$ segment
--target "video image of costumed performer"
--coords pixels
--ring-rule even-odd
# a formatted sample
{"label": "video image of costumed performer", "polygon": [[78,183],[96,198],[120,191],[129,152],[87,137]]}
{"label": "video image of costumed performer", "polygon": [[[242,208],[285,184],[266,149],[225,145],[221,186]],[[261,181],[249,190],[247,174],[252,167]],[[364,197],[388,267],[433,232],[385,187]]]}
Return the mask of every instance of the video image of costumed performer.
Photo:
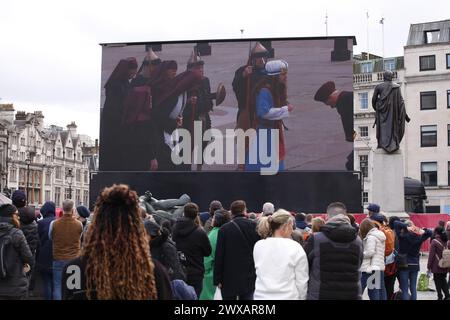
{"label": "video image of costumed performer", "polygon": [[173,163],[171,156],[172,152],[176,153],[181,157],[183,156],[182,151],[178,151],[177,142],[172,141],[172,134],[177,135],[177,129],[183,127],[183,114],[188,102],[188,98],[196,96],[191,92],[201,84],[202,76],[199,70],[188,70],[176,76],[177,66],[176,61],[171,60],[162,62],[155,72],[154,78],[150,80],[153,94],[153,117],[156,125],[158,146],[156,156],[158,163],[158,171],[191,171],[191,164],[182,163],[178,164]]}
{"label": "video image of costumed performer", "polygon": [[[191,146],[194,150],[194,121],[201,122],[201,133],[203,138],[206,131],[211,128],[211,122],[210,113],[213,109],[213,100],[216,100],[216,106],[220,104],[225,98],[226,93],[225,88],[222,83],[220,83],[216,92],[215,93],[211,93],[210,81],[208,77],[204,76],[204,61],[200,58],[194,49],[187,64],[187,70],[198,72],[202,77],[201,83],[190,92],[190,96],[183,114],[183,127],[189,131],[192,138]],[[208,141],[203,141],[200,151],[203,155],[203,151],[211,140],[211,136]],[[197,171],[201,171],[202,165],[197,163]]]}
{"label": "video image of costumed performer", "polygon": [[[265,75],[265,65],[270,53],[260,42],[256,42],[253,48],[249,50],[249,56],[246,65],[239,67],[235,72],[234,78],[232,82],[232,86],[238,103],[238,109],[236,123],[236,129],[241,129],[245,131],[251,128],[255,128],[254,123],[255,97],[252,93],[255,86]],[[245,165],[239,165],[239,170],[243,170]],[[246,153],[248,148],[246,144]]]}
{"label": "video image of costumed performer", "polygon": [[122,133],[119,129],[121,125],[124,111],[124,103],[130,88],[130,80],[134,78],[137,72],[138,64],[135,58],[132,57],[120,60],[108,79],[104,87],[105,91],[105,100],[103,108],[101,112],[100,129],[100,165],[99,169],[102,171],[115,171],[128,170],[127,163],[128,159],[127,155],[122,152],[124,146],[127,142],[123,137]]}
{"label": "video image of costumed performer", "polygon": [[[287,118],[295,107],[287,101],[287,85],[288,63],[283,60],[273,60],[266,63],[265,68],[266,75],[262,77],[256,85],[254,90],[256,99],[256,107],[254,116],[256,127],[256,137],[250,141],[249,151],[246,156],[245,171],[260,171],[261,168],[274,167],[271,163],[266,164],[262,163],[259,155],[260,151],[269,158],[274,159],[271,153],[272,147],[272,129],[278,130],[278,149],[275,151],[278,152],[278,167],[277,171],[282,171],[286,168],[284,162],[286,154],[283,119]],[[260,139],[263,133],[266,137],[266,143]],[[251,163],[251,159],[252,155],[257,160],[256,163]]]}
{"label": "video image of costumed performer", "polygon": [[123,135],[123,139],[128,142],[122,148],[122,152],[127,158],[127,169],[130,171],[155,171],[158,167],[156,156],[156,130],[154,120],[152,117],[152,92],[150,83],[150,79],[156,68],[162,62],[150,48],[143,61],[136,77],[131,80],[131,88],[129,89],[124,102],[124,112],[120,129]]}
{"label": "video image of costumed performer", "polygon": [[[337,111],[340,116],[345,136],[345,141],[353,143],[354,139],[353,118],[353,92],[341,90],[336,89],[335,83],[332,81],[328,81],[321,86],[317,91],[314,96],[314,100],[321,102],[333,108]],[[347,157],[346,169],[350,171],[354,170],[353,169],[353,150]]]}

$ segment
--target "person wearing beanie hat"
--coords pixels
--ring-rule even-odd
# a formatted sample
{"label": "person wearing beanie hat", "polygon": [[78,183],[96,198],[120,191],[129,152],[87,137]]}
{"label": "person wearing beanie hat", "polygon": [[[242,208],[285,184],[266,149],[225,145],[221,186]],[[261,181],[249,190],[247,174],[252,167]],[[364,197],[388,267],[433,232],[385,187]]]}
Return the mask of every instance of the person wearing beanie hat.
{"label": "person wearing beanie hat", "polygon": [[198,206],[194,203],[187,203],[184,207],[184,216],[179,218],[174,224],[173,233],[173,239],[176,244],[177,250],[182,252],[186,258],[187,278],[186,284],[194,287],[197,295],[199,297],[202,290],[204,273],[204,257],[211,255],[211,246],[205,231],[194,222],[198,219]]}
{"label": "person wearing beanie hat", "polygon": [[90,212],[89,209],[84,206],[81,205],[76,207],[76,211],[75,218],[77,218],[82,223],[84,227],[87,225],[87,220],[90,216]]}
{"label": "person wearing beanie hat", "polygon": [[377,204],[373,203],[369,203],[367,209],[369,212],[369,217],[370,217],[375,214],[378,214],[380,211],[380,206]]}
{"label": "person wearing beanie hat", "polygon": [[[11,254],[5,255],[6,259],[5,264],[11,267],[6,270],[0,269],[0,300],[7,299],[23,299],[27,296],[28,288],[28,280],[26,274],[34,265],[34,260],[26,239],[23,233],[19,228],[20,227],[18,210],[14,205],[8,204],[0,205],[0,249],[12,250]],[[8,238],[10,242],[7,244]]]}
{"label": "person wearing beanie hat", "polygon": [[15,190],[12,195],[12,198],[11,198],[13,205],[17,207],[17,208],[21,208],[25,206],[26,206],[26,196],[24,191],[20,190]]}
{"label": "person wearing beanie hat", "polygon": [[231,220],[230,213],[226,210],[220,209],[215,211],[213,215],[212,225],[213,229],[209,232],[208,237],[212,250],[210,255],[204,259],[204,264],[205,272],[203,280],[203,287],[200,295],[199,300],[213,300],[216,289],[213,282],[213,275],[215,256],[217,241],[218,233],[220,229],[223,225]]}

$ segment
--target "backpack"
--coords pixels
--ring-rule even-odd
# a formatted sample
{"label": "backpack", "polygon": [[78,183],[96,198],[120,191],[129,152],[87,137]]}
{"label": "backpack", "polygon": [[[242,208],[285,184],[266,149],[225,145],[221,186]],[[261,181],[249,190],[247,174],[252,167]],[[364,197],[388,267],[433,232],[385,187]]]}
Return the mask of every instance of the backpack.
{"label": "backpack", "polygon": [[14,267],[15,257],[16,253],[15,252],[15,248],[13,247],[12,238],[14,232],[10,232],[0,237],[0,279],[7,278],[10,274]]}
{"label": "backpack", "polygon": [[436,257],[438,260],[438,266],[443,269],[445,269],[450,268],[450,250],[442,245],[439,241],[435,240],[432,241],[436,241],[442,248],[443,246],[442,258],[439,258],[437,254],[436,253]]}
{"label": "backpack", "polygon": [[386,236],[385,247],[385,257],[387,257],[393,253],[395,248],[395,234],[393,230],[388,227],[384,226],[381,226],[380,229],[385,235]]}

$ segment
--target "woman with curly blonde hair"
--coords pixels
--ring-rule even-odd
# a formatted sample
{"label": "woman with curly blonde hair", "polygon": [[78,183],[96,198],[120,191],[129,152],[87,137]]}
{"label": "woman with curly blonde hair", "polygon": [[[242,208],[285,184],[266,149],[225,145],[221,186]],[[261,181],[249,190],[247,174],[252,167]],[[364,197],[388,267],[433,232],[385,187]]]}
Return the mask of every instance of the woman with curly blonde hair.
{"label": "woman with curly blonde hair", "polygon": [[[92,299],[107,300],[111,299],[130,300],[172,299],[172,294],[169,279],[164,267],[150,256],[149,241],[140,214],[137,194],[126,185],[114,185],[103,190],[97,200],[94,214],[94,218],[87,231],[84,248],[80,257],[68,263],[64,269],[62,286],[64,299]],[[77,289],[76,284],[77,269],[81,277]]]}

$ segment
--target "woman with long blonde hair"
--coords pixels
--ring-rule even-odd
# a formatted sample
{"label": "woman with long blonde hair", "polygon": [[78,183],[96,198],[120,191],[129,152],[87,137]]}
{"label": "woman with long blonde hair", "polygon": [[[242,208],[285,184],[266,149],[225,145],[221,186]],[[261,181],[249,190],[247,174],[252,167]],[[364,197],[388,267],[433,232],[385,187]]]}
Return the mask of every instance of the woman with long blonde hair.
{"label": "woman with long blonde hair", "polygon": [[309,270],[307,257],[301,245],[291,238],[295,222],[291,214],[284,210],[280,209],[271,216],[267,217],[262,217],[259,222],[257,230],[262,239],[258,241],[255,245],[253,253],[256,271],[256,276],[254,300],[266,300],[270,299],[279,300],[302,300],[306,299],[309,276]]}
{"label": "woman with long blonde hair", "polygon": [[[163,266],[155,260],[150,259],[149,240],[140,215],[137,194],[126,185],[114,185],[103,190],[97,200],[93,220],[88,229],[81,256],[67,264],[63,273],[63,299],[91,299],[108,300],[112,299],[129,300],[140,300],[171,299],[172,295],[168,276]],[[76,275],[75,270],[81,270],[81,286],[77,289],[69,285],[71,276]]]}

